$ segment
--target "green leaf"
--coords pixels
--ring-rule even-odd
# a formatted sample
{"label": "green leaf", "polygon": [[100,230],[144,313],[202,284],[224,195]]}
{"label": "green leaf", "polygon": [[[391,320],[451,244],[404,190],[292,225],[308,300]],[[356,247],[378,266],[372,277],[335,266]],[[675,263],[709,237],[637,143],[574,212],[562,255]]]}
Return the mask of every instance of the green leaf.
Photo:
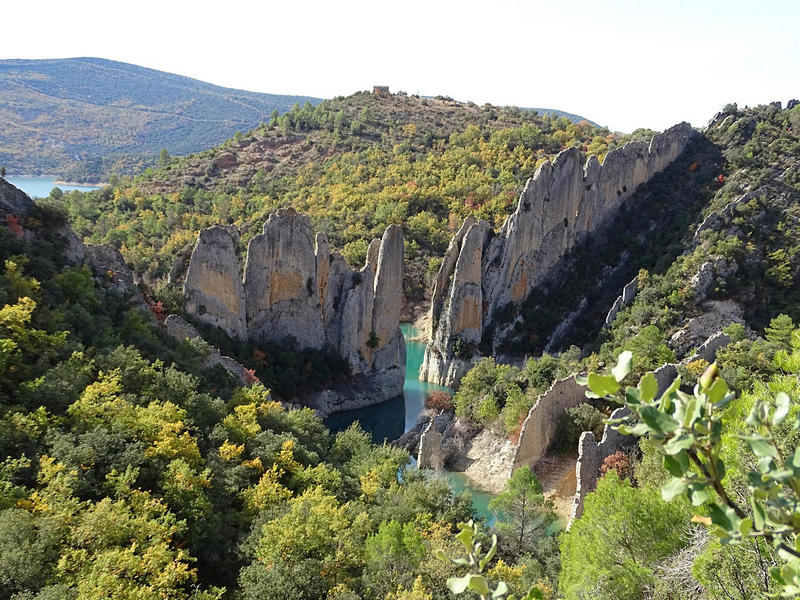
{"label": "green leaf", "polygon": [[661,488],[662,496],[663,499],[668,502],[677,496],[686,491],[687,487],[686,482],[679,478],[673,478]]}
{"label": "green leaf", "polygon": [[715,466],[717,473],[717,475],[720,480],[724,479],[727,470],[723,460],[718,458],[715,462]]}
{"label": "green leaf", "polygon": [[792,461],[792,466],[796,468],[800,469],[800,445],[796,450],[793,456]]}
{"label": "green leaf", "polygon": [[753,520],[749,518],[745,518],[740,521],[739,526],[739,532],[742,537],[747,537],[752,529],[753,524]]}
{"label": "green leaf", "polygon": [[680,388],[681,380],[682,382],[680,375],[678,375],[664,392],[661,396],[660,400],[662,405],[666,408],[671,404],[670,396],[676,391]]}
{"label": "green leaf", "polygon": [[663,433],[670,433],[675,431],[679,425],[671,416],[659,410],[655,406],[646,405],[639,407],[638,411],[641,418],[648,426],[657,431]]}
{"label": "green leaf", "polygon": [[692,424],[700,417],[702,406],[698,398],[694,396],[692,396],[686,405],[685,412],[682,421],[683,426],[687,428],[691,428]]}
{"label": "green leaf", "polygon": [[650,431],[650,427],[643,423],[638,423],[634,426],[624,425],[620,425],[614,428],[619,432],[624,435],[642,436]]}
{"label": "green leaf", "polygon": [[497,538],[496,534],[492,534],[492,545],[487,553],[484,558],[479,561],[479,568],[482,572],[495,555],[497,551]]}
{"label": "green leaf", "polygon": [[448,578],[446,583],[448,590],[457,595],[462,593],[469,587],[472,574],[468,574],[462,577],[456,577]]}
{"label": "green leaf", "polygon": [[767,439],[760,435],[752,434],[753,435],[739,436],[748,444],[755,455],[759,457],[777,457],[777,451],[775,448]]}
{"label": "green leaf", "polygon": [[629,351],[623,351],[618,358],[616,366],[611,369],[613,375],[617,382],[621,382],[631,371],[632,367],[633,354]]}
{"label": "green leaf", "polygon": [[642,403],[642,395],[639,389],[628,386],[625,391],[625,396],[624,401],[629,404],[638,405]]}
{"label": "green leaf", "polygon": [[467,550],[467,552],[472,552],[473,548],[473,537],[474,535],[472,525],[472,520],[468,524],[464,523],[459,523],[458,525],[461,530],[458,534],[455,535],[455,538],[458,539]]}
{"label": "green leaf", "polygon": [[648,371],[640,380],[638,387],[641,392],[642,401],[649,402],[655,399],[658,389],[658,383],[653,373]]}
{"label": "green leaf", "polygon": [[668,472],[675,477],[680,478],[685,474],[689,467],[688,456],[683,452],[674,455],[676,456],[665,455],[663,459],[663,463]]}
{"label": "green leaf", "polygon": [[733,527],[733,524],[727,513],[732,511],[729,509],[725,510],[717,504],[711,504],[709,507],[711,520],[714,524],[719,526],[729,532]]}
{"label": "green leaf", "polygon": [[503,581],[499,581],[496,588],[492,594],[492,598],[497,598],[504,595],[508,593],[508,588],[507,584]]}
{"label": "green leaf", "polygon": [[679,433],[678,435],[672,438],[663,446],[664,452],[668,455],[673,455],[685,450],[690,449],[694,443],[694,437],[685,433]]}
{"label": "green leaf", "polygon": [[696,506],[700,506],[706,502],[709,498],[709,494],[704,483],[696,484],[698,483],[692,485],[690,494],[690,498],[692,505]]}
{"label": "green leaf", "polygon": [[581,386],[588,386],[588,377],[584,375],[576,374],[575,373],[574,378],[574,379],[577,384]]}
{"label": "green leaf", "polygon": [[709,399],[712,404],[719,402],[724,398],[729,389],[725,380],[718,376],[713,382],[707,393]]}
{"label": "green leaf", "polygon": [[776,396],[776,408],[772,418],[772,426],[776,427],[784,421],[788,415],[791,403],[789,395],[784,392],[779,392]]}
{"label": "green leaf", "polygon": [[762,531],[764,527],[766,517],[764,508],[757,502],[754,497],[750,497],[750,502],[753,513],[753,522],[756,530]]}
{"label": "green leaf", "polygon": [[588,376],[588,384],[591,391],[599,397],[604,397],[615,394],[621,387],[614,377],[609,375],[601,375],[594,373],[590,373]]}
{"label": "green leaf", "polygon": [[490,589],[488,584],[488,580],[483,575],[470,574],[470,580],[469,587],[475,591],[481,596],[485,596],[490,594]]}

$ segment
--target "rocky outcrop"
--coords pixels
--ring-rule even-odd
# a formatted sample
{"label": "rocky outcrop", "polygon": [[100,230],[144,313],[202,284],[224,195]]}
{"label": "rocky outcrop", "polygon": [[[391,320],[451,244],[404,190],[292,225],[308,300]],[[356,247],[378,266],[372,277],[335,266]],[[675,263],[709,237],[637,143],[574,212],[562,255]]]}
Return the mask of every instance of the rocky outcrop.
{"label": "rocky outcrop", "polygon": [[619,311],[623,308],[631,304],[637,295],[638,291],[639,280],[638,276],[624,286],[622,293],[615,301],[608,313],[605,320],[604,327],[610,327]]}
{"label": "rocky outcrop", "polygon": [[[245,368],[240,363],[229,357],[222,355],[215,347],[208,345],[208,353],[204,356],[202,360],[205,367],[221,366],[229,372],[241,385],[245,385],[248,381],[246,375]],[[166,331],[179,342],[198,339],[202,341],[202,337],[195,327],[186,322],[184,319],[177,315],[171,314],[165,319],[164,324]]]}
{"label": "rocky outcrop", "polygon": [[244,290],[241,279],[241,268],[237,254],[238,232],[235,228],[216,225],[200,232],[189,265],[184,286],[184,292],[187,297],[186,310],[200,322],[211,326],[220,328],[233,338],[243,340],[247,338]]}
{"label": "rocky outcrop", "polygon": [[622,203],[630,197],[639,186],[664,169],[682,153],[696,133],[689,124],[683,123],[653,137],[650,143],[633,142],[609,152],[602,166],[594,155],[582,166],[580,152],[575,147],[561,152],[552,163],[546,161],[526,184],[515,210],[496,235],[487,222],[467,219],[451,242],[436,279],[431,310],[433,332],[420,373],[422,379],[452,386],[468,368],[470,356],[481,341],[497,350],[502,314],[524,301],[535,287],[545,281],[568,251],[590,234],[604,231]]}
{"label": "rocky outcrop", "polygon": [[28,214],[34,205],[33,201],[21,190],[6,181],[4,178],[0,177],[0,214],[18,217]]}
{"label": "rocky outcrop", "polygon": [[557,381],[544,393],[539,396],[523,422],[517,446],[508,473],[508,477],[516,469],[525,465],[534,466],[545,453],[554,439],[558,429],[559,423],[565,411],[587,401],[585,395],[586,388],[576,382],[574,375]]}
{"label": "rocky outcrop", "polygon": [[[618,451],[622,450],[634,443],[635,437],[623,435],[607,424],[604,429],[601,442],[597,442],[594,433],[590,431],[586,431],[581,434],[578,445],[578,460],[576,466],[577,487],[573,501],[569,525],[583,514],[584,501],[587,494],[595,490],[600,476],[600,469],[605,459]],[[630,414],[628,407],[620,407],[611,414],[610,419],[620,419]]]}
{"label": "rocky outcrop", "polygon": [[[732,323],[738,323],[746,326],[744,315],[744,310],[739,304],[732,300],[723,300],[721,301],[706,301],[699,306],[701,313],[690,319],[677,331],[671,337],[668,343],[679,358],[687,357],[692,350],[699,348],[706,344],[710,338]],[[718,348],[714,348],[714,354]]]}
{"label": "rocky outcrop", "polygon": [[84,245],[66,222],[58,222],[45,225],[38,219],[28,219],[36,204],[22,191],[0,177],[0,222],[4,224],[16,234],[28,240],[39,237],[60,246],[61,256],[68,265],[83,265],[87,267],[101,287],[112,293],[126,298],[132,305],[145,308],[145,302],[135,284],[133,274],[126,264],[120,252],[115,248],[107,246]]}
{"label": "rocky outcrop", "polygon": [[374,404],[401,395],[405,373],[405,346],[399,324],[401,310],[404,249],[402,230],[399,226],[389,226],[380,240],[372,240],[364,268],[357,271],[350,270],[341,254],[331,253],[327,237],[322,232],[314,236],[309,218],[291,209],[282,209],[268,218],[261,233],[250,240],[243,271],[237,257],[238,229],[216,226],[201,232],[191,258],[184,288],[187,297],[186,310],[198,321],[222,328],[229,336],[256,344],[274,342],[300,349],[328,347],[334,349],[348,362],[354,378],[348,385],[340,385],[306,398],[308,404],[327,414]]}

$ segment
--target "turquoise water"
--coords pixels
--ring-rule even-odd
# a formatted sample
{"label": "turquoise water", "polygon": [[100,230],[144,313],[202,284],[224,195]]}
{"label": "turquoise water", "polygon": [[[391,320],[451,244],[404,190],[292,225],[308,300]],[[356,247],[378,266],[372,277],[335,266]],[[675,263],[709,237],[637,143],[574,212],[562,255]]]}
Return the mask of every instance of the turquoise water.
{"label": "turquoise water", "polygon": [[425,400],[428,393],[432,391],[442,390],[452,393],[450,388],[419,380],[418,376],[423,360],[426,343],[412,340],[421,337],[421,332],[411,324],[401,324],[401,330],[406,340],[406,374],[404,386],[404,394],[406,407],[405,416],[405,432],[410,429],[416,424],[418,416],[424,409]]}
{"label": "turquoise water", "polygon": [[32,198],[47,198],[54,187],[58,187],[63,191],[90,191],[99,188],[103,186],[92,186],[56,185],[56,180],[52,178],[40,177],[21,177],[9,176],[4,179],[10,183],[20,189]]}
{"label": "turquoise water", "polygon": [[[406,374],[402,397],[374,406],[332,415],[326,419],[326,425],[334,432],[347,428],[351,423],[358,421],[363,429],[371,434],[374,441],[378,443],[395,439],[413,427],[424,408],[427,392],[439,390],[453,392],[450,388],[418,380],[419,371],[424,356],[425,342],[413,341],[419,337],[421,332],[410,324],[402,324],[401,329],[406,341]],[[472,495],[474,508],[490,525],[494,523],[494,517],[488,509],[488,504],[494,495],[474,487],[469,479],[461,472],[448,472],[436,474],[427,470],[431,477],[440,477],[446,480],[456,495],[468,490]]]}

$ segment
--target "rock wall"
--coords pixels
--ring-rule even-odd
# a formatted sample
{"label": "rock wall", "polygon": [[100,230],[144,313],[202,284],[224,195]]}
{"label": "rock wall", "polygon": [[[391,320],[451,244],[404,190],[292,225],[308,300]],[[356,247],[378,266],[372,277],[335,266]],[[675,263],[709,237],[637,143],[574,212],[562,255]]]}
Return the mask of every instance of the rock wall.
{"label": "rock wall", "polygon": [[[584,501],[587,494],[595,490],[600,476],[600,469],[605,459],[616,452],[624,449],[635,442],[635,437],[621,434],[607,424],[604,429],[602,439],[598,444],[593,432],[583,432],[578,443],[578,460],[576,466],[576,472],[577,486],[572,506],[572,510],[568,526],[583,513]],[[676,365],[670,363],[663,365],[653,372],[658,384],[657,396],[660,396],[673,381],[678,374]],[[630,415],[630,411],[625,407],[620,407],[611,414],[611,419],[618,419]]]}
{"label": "rock wall", "polygon": [[401,227],[395,225],[387,228],[381,239],[372,241],[364,268],[352,271],[340,254],[331,253],[327,237],[322,232],[314,236],[309,218],[291,209],[282,209],[268,218],[261,234],[254,236],[248,246],[244,268],[237,257],[238,231],[234,226],[215,226],[200,232],[190,262],[184,286],[187,312],[199,321],[223,329],[229,336],[256,344],[267,342],[295,344],[298,349],[331,347],[348,361],[354,378],[350,385],[333,388],[306,398],[308,403],[326,414],[374,404],[401,395],[405,373],[405,346],[399,326],[402,291],[404,245]]}
{"label": "rock wall", "polygon": [[515,469],[525,465],[534,466],[545,453],[552,442],[557,432],[559,423],[565,410],[586,402],[585,392],[586,388],[575,381],[575,377],[571,376],[557,381],[544,393],[540,395],[530,410],[522,426],[517,447],[514,453],[509,472],[509,477]]}
{"label": "rock wall", "polygon": [[[233,359],[229,357],[222,355],[217,348],[209,345],[209,353],[204,357],[203,362],[204,366],[209,367],[213,367],[219,365],[224,368],[244,386],[247,382],[245,367]],[[166,331],[173,337],[180,342],[191,340],[198,338],[202,339],[200,332],[178,315],[172,314],[165,319],[164,324]]]}
{"label": "rock wall", "polygon": [[618,296],[608,313],[605,320],[604,327],[610,327],[620,310],[625,307],[631,304],[635,298],[638,292],[638,288],[639,280],[637,276],[623,287],[622,295]]}
{"label": "rock wall", "polygon": [[664,169],[681,154],[696,133],[688,123],[681,123],[645,142],[633,142],[609,152],[602,166],[594,155],[582,166],[579,151],[574,147],[561,152],[552,163],[546,161],[526,184],[515,210],[496,235],[487,222],[467,219],[451,242],[436,279],[431,310],[433,332],[420,373],[421,379],[454,386],[468,367],[468,359],[477,344],[488,335],[494,350],[498,344],[497,315],[509,305],[518,305],[527,298],[535,286],[543,282],[570,248],[581,242],[589,233],[602,231],[614,216],[621,204],[633,194],[636,188]]}
{"label": "rock wall", "polygon": [[[634,441],[633,437],[620,434],[607,424],[603,432],[602,440],[598,443],[593,432],[589,431],[583,432],[578,443],[578,460],[576,466],[576,472],[577,486],[568,527],[573,521],[583,514],[584,500],[588,493],[595,490],[600,476],[600,469],[605,459],[615,453],[631,445]],[[615,410],[611,415],[612,419],[621,418],[631,413],[625,406]]]}

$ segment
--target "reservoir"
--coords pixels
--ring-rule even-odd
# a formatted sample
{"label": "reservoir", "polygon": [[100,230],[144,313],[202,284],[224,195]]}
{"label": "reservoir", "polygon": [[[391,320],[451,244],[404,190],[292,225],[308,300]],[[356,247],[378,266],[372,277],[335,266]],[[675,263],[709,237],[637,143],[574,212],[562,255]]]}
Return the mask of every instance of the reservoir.
{"label": "reservoir", "polygon": [[49,196],[53,188],[57,187],[65,192],[77,190],[78,191],[89,191],[103,187],[98,185],[68,185],[56,184],[56,179],[45,177],[31,177],[7,176],[5,180],[20,189],[32,198],[45,198]]}
{"label": "reservoir", "polygon": [[[333,431],[339,431],[348,427],[352,422],[358,421],[363,429],[371,434],[376,443],[394,440],[413,427],[424,408],[426,396],[431,391],[441,390],[453,393],[450,388],[419,380],[418,375],[423,359],[426,344],[421,339],[421,332],[410,324],[400,324],[406,343],[406,372],[403,396],[378,405],[331,415],[325,421],[327,426]],[[488,503],[494,496],[476,487],[463,473],[449,471],[433,476],[445,478],[456,495],[468,490],[472,495],[474,509],[491,525],[494,521],[494,517],[488,509]]]}

